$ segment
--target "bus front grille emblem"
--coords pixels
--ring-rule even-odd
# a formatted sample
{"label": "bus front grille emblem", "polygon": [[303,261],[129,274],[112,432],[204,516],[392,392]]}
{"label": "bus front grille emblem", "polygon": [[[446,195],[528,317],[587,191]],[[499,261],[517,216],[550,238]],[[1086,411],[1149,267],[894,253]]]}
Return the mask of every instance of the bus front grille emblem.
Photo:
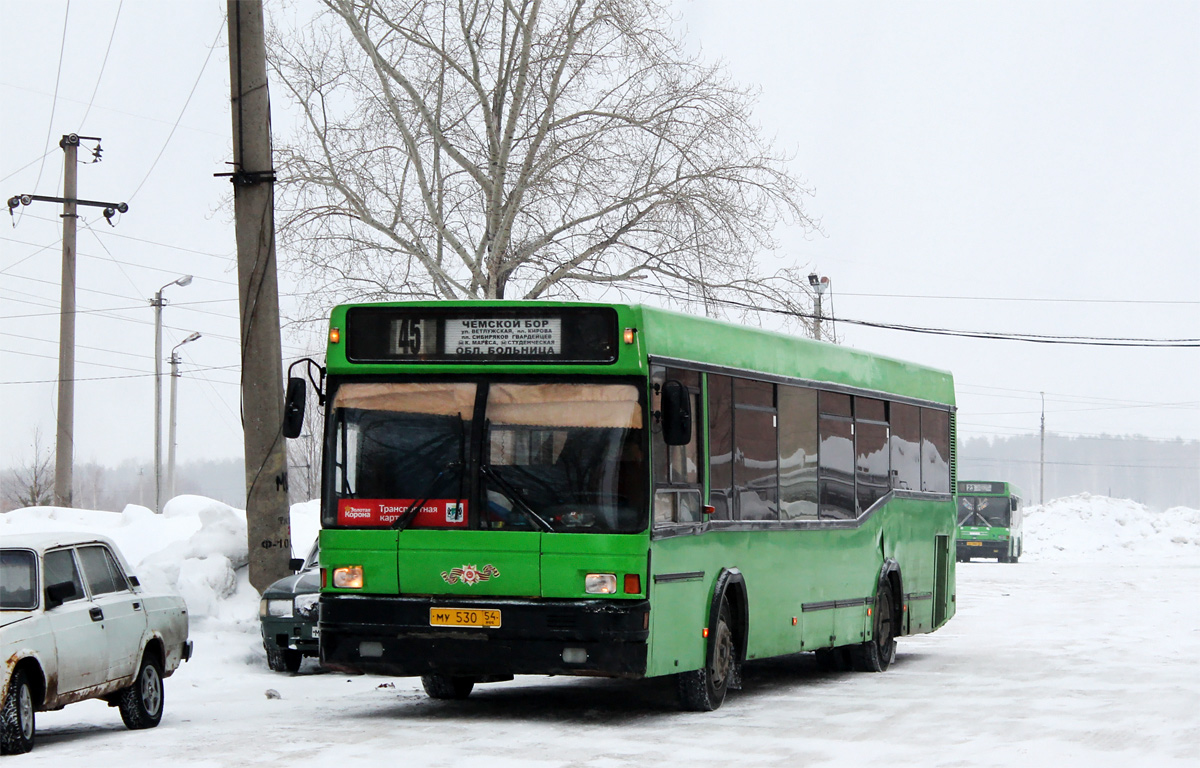
{"label": "bus front grille emblem", "polygon": [[461,582],[469,586],[501,576],[499,571],[493,564],[486,564],[481,568],[474,565],[465,565],[442,572],[441,576],[446,583],[452,585]]}

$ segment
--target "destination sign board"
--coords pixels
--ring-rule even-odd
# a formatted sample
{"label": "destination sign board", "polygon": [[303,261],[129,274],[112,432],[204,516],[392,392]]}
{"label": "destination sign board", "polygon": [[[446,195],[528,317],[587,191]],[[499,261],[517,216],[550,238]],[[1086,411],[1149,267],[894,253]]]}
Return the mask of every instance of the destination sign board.
{"label": "destination sign board", "polygon": [[959,494],[1003,494],[1007,493],[1006,484],[1002,482],[988,482],[960,481],[957,485]]}
{"label": "destination sign board", "polygon": [[516,307],[512,308],[426,307],[353,307],[347,313],[346,345],[348,359],[353,362],[456,362],[479,363],[524,362],[609,363],[616,361],[618,345],[616,310],[605,307]]}

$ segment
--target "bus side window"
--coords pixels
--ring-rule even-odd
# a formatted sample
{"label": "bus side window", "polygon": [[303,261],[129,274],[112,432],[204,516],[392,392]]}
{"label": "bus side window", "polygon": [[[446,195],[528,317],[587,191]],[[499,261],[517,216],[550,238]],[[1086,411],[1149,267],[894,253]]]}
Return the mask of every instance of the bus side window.
{"label": "bus side window", "polygon": [[709,441],[709,503],[714,509],[713,520],[732,520],[732,504],[733,418],[732,379],[728,376],[716,374],[707,374]]}
{"label": "bus side window", "polygon": [[816,520],[818,515],[818,484],[817,479],[818,437],[817,390],[780,384],[778,388],[779,444],[779,473],[780,517],[785,520],[801,519]]}
{"label": "bus side window", "polygon": [[733,478],[737,501],[736,518],[740,520],[766,521],[779,519],[778,498],[778,458],[777,417],[773,384],[736,377],[733,381],[734,407],[734,430]]}
{"label": "bus side window", "polygon": [[929,408],[921,408],[921,428],[922,490],[931,493],[950,493],[949,445],[950,441],[948,412]]}
{"label": "bus side window", "polygon": [[853,519],[857,518],[854,479],[854,439],[850,395],[820,391],[819,396],[819,437],[820,441],[819,460],[819,514],[821,519]]}
{"label": "bus side window", "polygon": [[906,490],[919,491],[921,487],[921,436],[920,407],[898,403],[890,403],[891,486],[892,490]]}
{"label": "bus side window", "polygon": [[661,387],[668,380],[680,381],[688,390],[692,405],[692,433],[686,445],[667,446],[663,438],[661,423],[653,424],[653,469],[656,488],[654,504],[654,520],[655,524],[672,523],[696,523],[702,520],[699,432],[701,420],[699,389],[701,376],[697,371],[656,366],[651,371],[651,411],[661,412]]}

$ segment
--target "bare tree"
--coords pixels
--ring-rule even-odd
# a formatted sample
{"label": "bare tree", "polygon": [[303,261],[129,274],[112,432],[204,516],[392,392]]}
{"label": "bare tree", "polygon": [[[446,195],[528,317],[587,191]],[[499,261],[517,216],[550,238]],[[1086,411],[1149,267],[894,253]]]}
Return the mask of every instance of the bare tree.
{"label": "bare tree", "polygon": [[33,434],[32,454],[26,462],[13,470],[10,483],[6,493],[7,499],[17,507],[47,506],[53,502],[54,481],[53,452],[50,446],[43,446],[40,429]]}
{"label": "bare tree", "polygon": [[271,67],[305,117],[304,128],[279,149],[281,244],[324,310],[333,299],[596,298],[610,289],[664,295],[681,302],[706,306],[726,298],[745,304],[808,311],[809,300],[799,272],[764,273],[757,256],[774,248],[772,232],[780,222],[815,228],[800,203],[808,191],[750,117],[756,94],[732,83],[723,70],[684,53],[662,0],[323,0],[322,14],[305,23],[277,24],[269,46]]}

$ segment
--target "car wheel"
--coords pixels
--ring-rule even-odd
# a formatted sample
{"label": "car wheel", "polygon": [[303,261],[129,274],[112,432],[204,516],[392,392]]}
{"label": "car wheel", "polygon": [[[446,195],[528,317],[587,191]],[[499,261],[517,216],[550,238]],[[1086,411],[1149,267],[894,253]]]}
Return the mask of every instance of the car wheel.
{"label": "car wheel", "polygon": [[117,705],[123,721],[128,728],[133,730],[151,728],[158,725],[162,717],[164,698],[164,692],[161,666],[156,657],[148,653],[144,656],[137,676],[132,685],[118,692]]}
{"label": "car wheel", "polygon": [[277,647],[265,646],[269,669],[278,672],[297,672],[301,665],[303,658],[302,651],[291,649],[282,649]]}
{"label": "car wheel", "polygon": [[23,754],[29,752],[33,747],[35,728],[34,697],[24,669],[17,669],[10,679],[9,690],[0,712],[0,754]]}
{"label": "car wheel", "polygon": [[467,677],[458,677],[440,674],[434,674],[421,676],[422,684],[429,698],[444,700],[459,700],[466,699],[473,689],[475,679]]}

